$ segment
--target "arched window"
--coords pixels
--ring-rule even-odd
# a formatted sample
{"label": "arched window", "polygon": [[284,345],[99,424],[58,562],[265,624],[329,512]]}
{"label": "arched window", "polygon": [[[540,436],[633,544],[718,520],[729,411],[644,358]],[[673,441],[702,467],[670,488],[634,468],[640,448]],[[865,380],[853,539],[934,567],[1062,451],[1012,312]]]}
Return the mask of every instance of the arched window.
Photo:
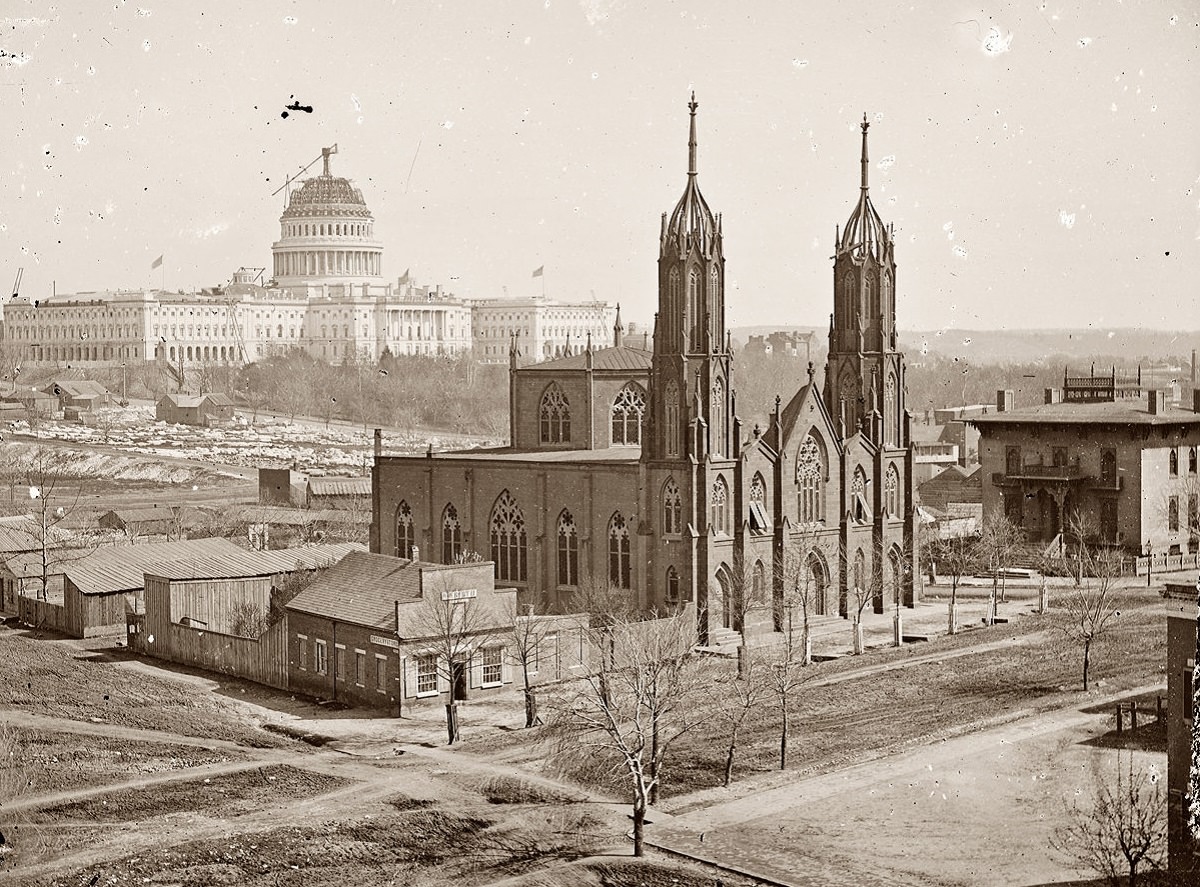
{"label": "arched window", "polygon": [[809,434],[798,451],[796,465],[796,482],[799,489],[798,498],[798,518],[801,523],[812,523],[824,520],[824,491],[823,487],[826,473],[823,452],[818,442],[813,435]]}
{"label": "arched window", "polygon": [[878,295],[878,289],[876,279],[873,273],[869,273],[866,278],[867,326],[877,326],[880,314]]}
{"label": "arched window", "polygon": [[866,588],[865,558],[863,551],[859,548],[855,553],[853,564],[853,569],[852,578],[855,588],[862,589]]}
{"label": "arched window", "polygon": [[462,554],[462,531],[455,506],[448,504],[443,511],[442,520],[442,563],[451,564],[456,562]]}
{"label": "arched window", "polygon": [[680,491],[673,478],[668,478],[664,485],[662,494],[663,508],[663,533],[669,535],[679,535],[682,531],[682,505]]}
{"label": "arched window", "polygon": [[856,466],[851,483],[851,512],[856,523],[866,523],[869,519],[869,513],[867,509],[866,494],[866,476],[861,466]]}
{"label": "arched window", "polygon": [[672,268],[669,275],[668,286],[669,305],[666,315],[668,327],[668,341],[676,342],[679,333],[677,319],[682,307],[680,301],[681,287],[680,274],[678,268]]}
{"label": "arched window", "polygon": [[631,589],[631,558],[630,539],[625,520],[620,513],[616,511],[610,520],[608,532],[609,542],[609,582],[612,587],[623,589]]}
{"label": "arched window", "polygon": [[579,582],[579,545],[577,529],[573,517],[569,511],[564,510],[559,517],[557,529],[557,568],[558,586],[577,586]]}
{"label": "arched window", "polygon": [[1176,448],[1172,447],[1169,456],[1169,473],[1172,477],[1178,475],[1179,471],[1179,465],[1178,452]]}
{"label": "arched window", "polygon": [[771,525],[766,505],[766,488],[764,479],[761,473],[756,473],[751,482],[749,493],[749,524],[752,532],[763,533],[769,531]]}
{"label": "arched window", "polygon": [[885,474],[884,489],[884,502],[886,514],[891,517],[897,517],[899,513],[899,476],[895,464],[890,464]]}
{"label": "arched window", "polygon": [[753,605],[759,605],[765,600],[766,590],[766,586],[765,567],[761,561],[756,561],[752,570],[751,589],[752,597],[750,603]]}
{"label": "arched window", "polygon": [[[721,300],[720,297],[720,280],[718,268],[714,265],[710,270],[709,291],[708,299],[707,303],[711,308],[713,316],[709,317],[710,335],[716,323],[717,316],[720,311]],[[725,342],[713,342],[714,348],[718,350],[724,346]]]}
{"label": "arched window", "polygon": [[402,500],[399,504],[396,511],[395,534],[395,556],[408,559],[413,558],[412,551],[416,544],[411,510],[407,502]]}
{"label": "arched window", "polygon": [[1200,448],[1192,447],[1189,451],[1189,474],[1197,474],[1198,452]]}
{"label": "arched window", "polygon": [[800,595],[806,596],[813,613],[820,615],[825,615],[827,606],[826,596],[827,580],[827,571],[820,555],[815,551],[809,554],[806,565],[806,571],[797,581],[808,584],[797,589]]}
{"label": "arched window", "polygon": [[890,446],[896,446],[898,419],[896,409],[896,383],[895,376],[889,373],[885,379],[883,423],[884,427],[885,443]]}
{"label": "arched window", "polygon": [[1171,496],[1168,501],[1168,531],[1175,532],[1179,530],[1179,501],[1177,496]]}
{"label": "arched window", "polygon": [[673,380],[667,384],[664,399],[665,429],[665,448],[668,456],[677,456],[680,452],[680,414],[679,391],[678,386]]}
{"label": "arched window", "polygon": [[857,326],[857,324],[852,324],[852,320],[857,316],[857,302],[858,294],[853,273],[848,270],[843,278],[843,298],[840,302],[842,309],[842,316],[838,318],[840,326]]}
{"label": "arched window", "polygon": [[672,566],[668,568],[666,575],[666,603],[670,606],[674,607],[680,602],[680,579],[677,570]]}
{"label": "arched window", "polygon": [[628,383],[621,389],[614,401],[611,414],[612,438],[612,445],[640,445],[641,424],[645,408],[645,392],[641,387],[633,383]]}
{"label": "arched window", "polygon": [[690,321],[690,332],[689,351],[696,352],[701,348],[701,325],[702,321],[700,307],[698,274],[694,270],[689,273],[688,288],[688,314]]}
{"label": "arched window", "polygon": [[891,588],[893,596],[893,604],[900,605],[904,603],[904,583],[905,571],[902,557],[898,549],[893,547],[889,553],[888,560]]}
{"label": "arched window", "polygon": [[525,582],[527,575],[527,556],[526,551],[527,539],[525,519],[521,510],[509,492],[505,489],[498,498],[493,508],[490,523],[491,556],[496,565],[497,581]]}
{"label": "arched window", "polygon": [[718,476],[712,487],[711,512],[711,524],[716,533],[728,534],[728,487],[723,477]]}
{"label": "arched window", "polygon": [[723,382],[720,377],[715,377],[712,384],[711,430],[712,450],[714,455],[721,456],[726,452],[725,442],[725,427],[724,423],[725,409],[725,399]]}
{"label": "arched window", "polygon": [[563,443],[570,441],[570,412],[568,400],[556,382],[552,383],[543,394],[540,407],[540,439],[542,443]]}

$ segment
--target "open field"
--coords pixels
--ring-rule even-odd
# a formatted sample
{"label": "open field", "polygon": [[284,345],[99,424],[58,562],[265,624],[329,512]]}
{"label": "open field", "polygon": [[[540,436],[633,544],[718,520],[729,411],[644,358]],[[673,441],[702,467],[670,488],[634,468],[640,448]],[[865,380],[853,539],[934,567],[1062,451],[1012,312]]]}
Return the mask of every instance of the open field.
{"label": "open field", "polygon": [[[628,858],[628,809],[623,786],[579,786],[557,773],[536,730],[520,730],[520,695],[465,704],[463,743],[445,748],[440,708],[418,708],[401,721],[319,706],[288,694],[85,650],[78,642],[39,639],[0,628],[0,726],[44,772],[37,784],[10,787],[0,802],[0,830],[10,839],[0,881],[50,887],[147,883],[275,885],[501,883],[519,887],[660,885],[749,887],[756,880],[656,852],[640,863]],[[975,884],[972,855],[1021,853],[1027,869],[1049,882],[1083,875],[1050,853],[1043,840],[1060,802],[1108,754],[1109,707],[1095,702],[1138,688],[1143,694],[1161,679],[1163,634],[1157,591],[1122,589],[1122,615],[1094,655],[1092,692],[1080,692],[1079,654],[1056,629],[1061,615],[1017,616],[1008,623],[815,665],[797,697],[788,771],[777,771],[777,725],[766,711],[747,732],[731,788],[720,787],[722,737],[715,727],[693,735],[670,761],[662,804],[652,813],[647,839],[687,854],[750,870],[787,871],[795,884]],[[910,860],[944,855],[947,829],[962,847],[943,877]],[[317,748],[260,729],[267,722],[328,738]],[[1139,745],[1142,760],[1162,762],[1159,744]],[[872,852],[865,862],[854,854],[869,827]],[[1027,818],[1021,829],[998,829],[1016,810]],[[941,786],[952,800],[935,805],[928,793]]]}

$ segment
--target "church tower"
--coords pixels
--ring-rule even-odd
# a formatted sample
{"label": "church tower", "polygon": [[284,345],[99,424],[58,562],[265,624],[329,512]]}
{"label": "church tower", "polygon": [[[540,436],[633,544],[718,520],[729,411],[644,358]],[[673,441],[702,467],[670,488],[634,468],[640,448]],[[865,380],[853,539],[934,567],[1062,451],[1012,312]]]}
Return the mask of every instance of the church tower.
{"label": "church tower", "polygon": [[824,390],[825,403],[844,439],[861,430],[876,446],[896,447],[901,441],[904,412],[903,356],[896,350],[894,230],[882,222],[869,197],[868,124],[865,114],[862,124],[861,181],[859,198],[843,229],[835,234],[834,281],[834,307],[829,334],[829,351]]}
{"label": "church tower", "polygon": [[720,216],[712,213],[701,193],[697,179],[696,101],[693,93],[689,107],[688,180],[683,194],[670,215],[663,213],[660,237],[659,274],[659,306],[656,315],[650,383],[650,403],[642,460],[653,462],[686,460],[690,456],[702,461],[706,455],[728,459],[733,447],[730,343],[726,335],[724,306],[724,259]]}

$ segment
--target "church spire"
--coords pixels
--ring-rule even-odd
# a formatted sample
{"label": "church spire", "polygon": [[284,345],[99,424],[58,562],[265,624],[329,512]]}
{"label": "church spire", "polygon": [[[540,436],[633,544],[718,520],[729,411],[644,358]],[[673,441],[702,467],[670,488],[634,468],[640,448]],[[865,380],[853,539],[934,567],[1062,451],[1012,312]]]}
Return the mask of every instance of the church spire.
{"label": "church spire", "polygon": [[693,177],[697,175],[697,147],[696,124],[696,112],[698,105],[695,99],[694,89],[691,94],[691,99],[688,105],[690,116],[690,127],[688,148],[689,150],[689,162],[688,173],[689,177]]}
{"label": "church spire", "polygon": [[861,173],[861,190],[865,198],[868,192],[868,176],[869,172],[868,149],[868,134],[869,124],[866,113],[864,112],[861,126],[862,132]]}

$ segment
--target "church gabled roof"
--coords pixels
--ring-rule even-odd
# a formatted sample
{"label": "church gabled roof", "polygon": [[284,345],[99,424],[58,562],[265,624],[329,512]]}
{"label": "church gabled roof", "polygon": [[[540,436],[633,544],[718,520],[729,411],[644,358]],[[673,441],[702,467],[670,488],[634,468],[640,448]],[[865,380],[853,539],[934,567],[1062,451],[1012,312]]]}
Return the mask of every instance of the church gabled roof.
{"label": "church gabled roof", "polygon": [[[617,371],[648,371],[651,365],[652,352],[638,348],[623,345],[601,349],[591,352],[592,370]],[[518,371],[549,371],[582,370],[587,369],[588,354],[585,352],[521,367]]]}
{"label": "church gabled roof", "polygon": [[696,110],[698,106],[693,93],[689,106],[690,116],[689,157],[688,181],[684,192],[667,221],[665,214],[660,247],[664,252],[668,245],[673,243],[678,254],[686,253],[690,248],[695,247],[705,254],[709,253],[716,237],[720,232],[720,220],[710,209],[700,191],[697,179],[697,165]]}
{"label": "church gabled roof", "polygon": [[845,225],[836,245],[837,253],[849,251],[861,256],[869,254],[878,261],[882,260],[883,255],[891,241],[891,233],[875,209],[869,197],[867,134],[869,124],[864,113],[862,128],[861,182],[859,199]]}

